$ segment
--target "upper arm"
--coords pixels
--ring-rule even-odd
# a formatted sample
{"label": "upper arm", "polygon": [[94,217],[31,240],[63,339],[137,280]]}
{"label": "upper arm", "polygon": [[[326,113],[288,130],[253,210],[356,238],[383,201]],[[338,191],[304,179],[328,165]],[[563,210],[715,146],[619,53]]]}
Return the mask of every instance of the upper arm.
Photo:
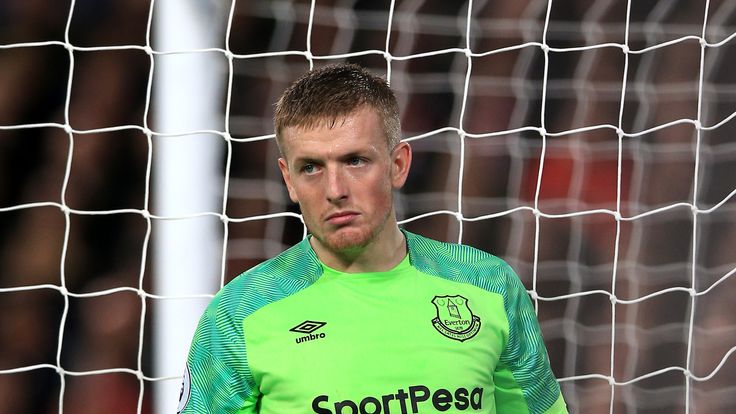
{"label": "upper arm", "polygon": [[494,373],[495,396],[498,413],[567,413],[559,386],[552,372],[536,315],[530,299],[522,283],[511,269],[507,268],[506,274],[507,282],[507,295],[505,305],[509,328],[509,339]]}
{"label": "upper arm", "polygon": [[245,342],[237,337],[242,336],[242,329],[238,329],[237,322],[226,320],[224,315],[219,315],[214,311],[209,309],[201,319],[194,336],[188,357],[180,405],[180,413],[255,413],[258,396],[257,388],[253,385],[247,361]]}

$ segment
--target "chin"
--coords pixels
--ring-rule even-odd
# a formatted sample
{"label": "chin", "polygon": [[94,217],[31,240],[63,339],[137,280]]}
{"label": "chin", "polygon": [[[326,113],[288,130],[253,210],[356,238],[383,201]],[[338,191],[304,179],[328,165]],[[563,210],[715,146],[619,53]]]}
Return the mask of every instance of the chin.
{"label": "chin", "polygon": [[358,229],[341,229],[336,232],[328,235],[324,238],[319,238],[323,245],[333,251],[340,252],[348,251],[356,249],[360,249],[368,245],[373,238],[369,232]]}

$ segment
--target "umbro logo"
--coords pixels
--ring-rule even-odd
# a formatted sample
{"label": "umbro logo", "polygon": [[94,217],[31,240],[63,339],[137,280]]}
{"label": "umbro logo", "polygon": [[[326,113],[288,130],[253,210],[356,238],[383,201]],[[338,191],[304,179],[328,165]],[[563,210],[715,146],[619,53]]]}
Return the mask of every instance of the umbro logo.
{"label": "umbro logo", "polygon": [[315,321],[307,320],[290,329],[290,331],[300,333],[304,333],[309,334],[317,330],[326,325],[326,322],[321,322]]}
{"label": "umbro logo", "polygon": [[312,333],[326,325],[326,322],[323,322],[307,320],[290,329],[291,332],[309,334],[295,339],[295,343],[300,343],[317,339],[321,339],[326,337],[326,334],[323,332],[316,334]]}

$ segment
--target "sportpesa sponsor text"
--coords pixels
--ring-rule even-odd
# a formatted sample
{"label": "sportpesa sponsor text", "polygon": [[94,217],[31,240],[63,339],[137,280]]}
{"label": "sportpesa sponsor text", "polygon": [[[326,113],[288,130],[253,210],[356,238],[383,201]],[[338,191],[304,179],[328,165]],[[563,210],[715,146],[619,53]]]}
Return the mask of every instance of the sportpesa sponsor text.
{"label": "sportpesa sponsor text", "polygon": [[472,389],[458,388],[453,392],[447,389],[442,388],[432,391],[427,387],[422,385],[408,386],[408,392],[401,388],[395,393],[390,393],[376,397],[368,396],[359,401],[346,400],[331,402],[329,395],[319,395],[312,400],[312,407],[314,414],[413,414],[433,412],[444,412],[453,407],[458,410],[480,410],[482,406],[483,387],[477,387]]}

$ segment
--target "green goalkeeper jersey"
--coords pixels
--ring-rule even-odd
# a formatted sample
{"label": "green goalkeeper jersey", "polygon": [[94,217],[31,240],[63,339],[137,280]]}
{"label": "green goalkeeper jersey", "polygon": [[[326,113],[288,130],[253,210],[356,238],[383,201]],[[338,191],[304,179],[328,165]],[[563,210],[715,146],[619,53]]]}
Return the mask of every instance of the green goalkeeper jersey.
{"label": "green goalkeeper jersey", "polygon": [[307,239],[274,258],[242,274],[223,288],[208,307],[195,333],[186,368],[180,406],[182,413],[349,414],[485,413],[567,413],[565,404],[551,369],[532,304],[520,280],[506,263],[494,256],[467,246],[439,242],[404,231],[409,255],[390,272],[342,273],[319,262]]}

